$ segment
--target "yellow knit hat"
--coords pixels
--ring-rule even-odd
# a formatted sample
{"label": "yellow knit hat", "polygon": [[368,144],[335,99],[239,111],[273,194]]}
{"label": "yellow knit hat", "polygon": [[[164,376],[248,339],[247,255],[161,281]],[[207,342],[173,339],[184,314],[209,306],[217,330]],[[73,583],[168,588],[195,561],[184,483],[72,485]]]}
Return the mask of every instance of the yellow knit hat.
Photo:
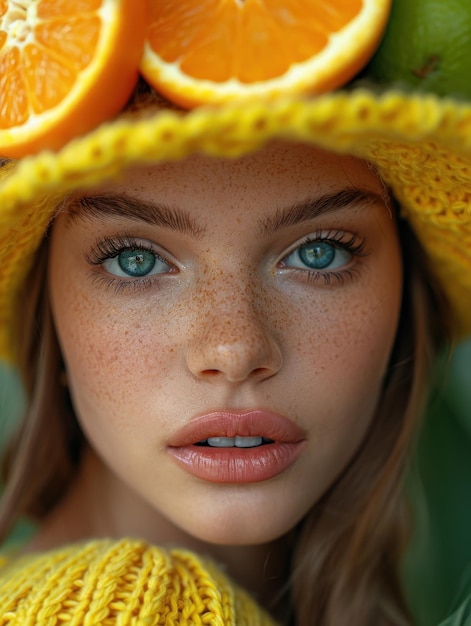
{"label": "yellow knit hat", "polygon": [[329,94],[312,99],[284,98],[275,101],[225,105],[217,109],[203,107],[188,113],[160,109],[147,117],[123,116],[70,143],[57,153],[45,152],[0,169],[0,232],[0,357],[13,359],[15,348],[11,341],[15,299],[60,197],[71,191],[101,183],[119,175],[126,166],[138,163],[177,160],[194,153],[228,157],[246,154],[274,138],[306,142],[329,150],[355,155],[372,162],[389,185],[427,252],[457,314],[460,333],[469,333],[471,327],[471,103],[460,103],[427,95],[403,94],[391,91],[380,95],[361,89]]}
{"label": "yellow knit hat", "polygon": [[255,150],[273,138],[305,142],[335,152],[352,154],[372,162],[392,190],[426,250],[456,312],[460,333],[471,332],[471,120],[471,103],[390,91],[380,94],[350,86],[349,90],[313,98],[292,97],[225,104],[217,108],[203,107],[186,114],[155,108],[145,116],[122,115],[81,138],[72,141],[56,153],[46,152],[24,159],[15,166],[0,167],[0,356],[14,361],[15,349],[11,339],[18,294],[42,237],[60,199],[67,193],[101,183],[119,175],[128,165],[181,159],[190,154],[201,153],[224,157],[239,156]]}
{"label": "yellow knit hat", "polygon": [[236,586],[212,563],[183,550],[167,550],[151,546],[142,541],[126,539],[120,541],[100,540],[68,546],[51,552],[23,556],[0,569],[0,624],[11,626],[46,626],[56,624],[76,625],[80,624],[134,626],[194,626],[207,624],[213,626],[274,626],[274,622],[252,600],[246,593]]}

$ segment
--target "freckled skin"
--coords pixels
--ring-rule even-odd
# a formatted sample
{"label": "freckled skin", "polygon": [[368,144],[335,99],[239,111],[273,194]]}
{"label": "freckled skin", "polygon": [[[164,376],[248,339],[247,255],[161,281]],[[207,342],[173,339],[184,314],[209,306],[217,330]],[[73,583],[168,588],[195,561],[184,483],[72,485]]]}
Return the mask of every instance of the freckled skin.
{"label": "freckled skin", "polygon": [[[66,215],[60,215],[53,226],[49,273],[51,302],[78,418],[95,452],[109,488],[101,494],[110,518],[123,534],[145,533],[151,541],[160,541],[170,526],[173,541],[191,537],[213,544],[258,544],[276,539],[291,529],[320,498],[357,450],[372,420],[396,332],[402,288],[400,254],[395,227],[386,206],[351,207],[262,238],[257,222],[305,198],[356,186],[381,193],[381,185],[366,165],[351,158],[326,154],[307,147],[274,144],[257,154],[229,162],[198,156],[181,163],[135,168],[123,180],[102,190],[123,193],[181,208],[207,228],[199,240],[144,223],[113,219],[68,223]],[[266,408],[289,417],[308,433],[304,451],[293,466],[272,480],[246,485],[213,484],[190,476],[166,453],[169,439],[195,415],[221,409]],[[84,260],[100,237],[121,234],[132,235],[164,249],[179,271],[158,277],[147,290],[119,292],[91,275],[100,271]],[[341,229],[365,239],[365,254],[356,260],[352,276],[327,286],[320,280],[309,282],[293,271],[280,271],[279,261],[291,250],[295,242],[312,232]]]}

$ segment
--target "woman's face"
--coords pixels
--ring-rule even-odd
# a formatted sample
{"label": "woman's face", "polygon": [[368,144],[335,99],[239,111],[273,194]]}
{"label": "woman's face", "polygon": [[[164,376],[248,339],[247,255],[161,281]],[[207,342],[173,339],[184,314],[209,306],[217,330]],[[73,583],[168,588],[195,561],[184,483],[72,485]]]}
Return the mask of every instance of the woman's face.
{"label": "woman's face", "polygon": [[287,532],[308,512],[344,469],[360,445],[374,416],[396,332],[402,291],[400,252],[395,225],[380,182],[364,163],[299,145],[273,144],[256,154],[231,161],[198,156],[179,163],[135,168],[119,181],[92,193],[59,215],[53,227],[49,271],[52,307],[77,417],[108,478],[103,496],[108,512],[145,511],[150,520],[165,519],[173,528],[205,541],[224,544],[253,544],[269,541]]}

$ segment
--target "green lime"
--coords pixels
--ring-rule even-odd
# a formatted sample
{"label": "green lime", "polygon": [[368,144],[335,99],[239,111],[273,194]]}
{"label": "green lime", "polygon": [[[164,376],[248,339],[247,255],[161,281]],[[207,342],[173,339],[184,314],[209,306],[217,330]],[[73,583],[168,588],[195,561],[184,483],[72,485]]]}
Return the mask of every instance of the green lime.
{"label": "green lime", "polygon": [[382,84],[433,92],[440,95],[456,96],[471,99],[471,0],[394,0],[389,21],[382,42],[367,68],[365,74],[376,82]]}

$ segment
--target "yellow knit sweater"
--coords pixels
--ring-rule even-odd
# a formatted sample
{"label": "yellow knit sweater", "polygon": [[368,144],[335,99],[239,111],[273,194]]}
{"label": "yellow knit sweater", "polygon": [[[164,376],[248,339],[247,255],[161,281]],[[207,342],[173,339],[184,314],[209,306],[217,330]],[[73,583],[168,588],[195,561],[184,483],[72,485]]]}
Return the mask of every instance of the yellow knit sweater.
{"label": "yellow knit sweater", "polygon": [[152,546],[142,541],[126,539],[121,541],[98,540],[68,546],[49,552],[25,555],[5,563],[0,569],[0,626],[171,626],[175,625],[188,626],[204,625],[219,626],[275,626],[273,622],[246,593],[229,580],[214,564],[184,550],[168,550]]}

